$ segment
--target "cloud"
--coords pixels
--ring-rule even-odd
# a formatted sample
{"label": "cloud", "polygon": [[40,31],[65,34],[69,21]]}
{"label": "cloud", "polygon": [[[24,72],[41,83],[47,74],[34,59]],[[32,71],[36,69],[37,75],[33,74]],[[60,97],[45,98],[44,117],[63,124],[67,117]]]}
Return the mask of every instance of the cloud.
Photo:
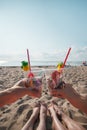
{"label": "cloud", "polygon": [[77,49],[77,52],[80,53],[86,53],[87,51],[87,47],[85,47]]}
{"label": "cloud", "polygon": [[[37,58],[38,60],[38,56],[39,56],[39,59],[42,60],[47,61],[45,60],[50,61],[64,61],[65,58],[68,50],[64,50],[60,49],[62,50],[57,50],[50,53],[48,52],[41,53],[40,55],[38,55],[37,54]],[[75,47],[76,48],[72,47],[72,48],[68,58],[68,61],[82,61],[87,60],[87,46],[83,47],[85,46],[81,47],[77,47],[79,48]]]}
{"label": "cloud", "polygon": [[7,61],[1,60],[0,61],[0,65],[5,64],[3,63],[7,63]]}
{"label": "cloud", "polygon": [[48,61],[63,61],[65,58],[67,51],[68,50],[57,50],[50,52],[46,52],[38,53],[40,52],[36,53],[32,53],[30,57],[31,57],[31,60],[35,60]]}
{"label": "cloud", "polygon": [[83,47],[74,48],[72,49],[71,56],[70,56],[72,60],[77,61],[82,61],[87,60],[87,46]]}
{"label": "cloud", "polygon": [[[58,50],[60,49],[56,50],[58,49],[54,50],[51,52],[38,52],[40,51],[36,52],[32,52],[30,55],[30,60],[33,61],[64,61],[65,58],[68,50],[62,50],[64,49]],[[74,45],[71,50],[70,54],[67,61],[82,61],[86,60],[87,62],[87,46],[83,47],[78,47],[77,49]],[[18,62],[20,65],[21,61],[26,60],[27,60],[27,55],[26,53],[24,54],[19,54],[5,55],[0,55],[0,58],[1,64],[7,62],[11,62],[9,61],[14,62]]]}

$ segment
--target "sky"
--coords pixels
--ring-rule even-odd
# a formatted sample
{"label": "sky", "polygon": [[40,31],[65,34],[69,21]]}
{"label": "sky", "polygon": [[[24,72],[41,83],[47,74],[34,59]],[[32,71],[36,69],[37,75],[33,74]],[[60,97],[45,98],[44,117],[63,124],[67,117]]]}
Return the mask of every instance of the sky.
{"label": "sky", "polygon": [[64,60],[64,59],[69,48],[70,47],[72,48],[68,60],[73,61],[81,60],[83,61],[87,60],[87,0],[0,0],[0,60],[2,63],[6,60],[20,60],[26,58],[26,50],[28,47],[29,51],[31,60],[60,60]]}

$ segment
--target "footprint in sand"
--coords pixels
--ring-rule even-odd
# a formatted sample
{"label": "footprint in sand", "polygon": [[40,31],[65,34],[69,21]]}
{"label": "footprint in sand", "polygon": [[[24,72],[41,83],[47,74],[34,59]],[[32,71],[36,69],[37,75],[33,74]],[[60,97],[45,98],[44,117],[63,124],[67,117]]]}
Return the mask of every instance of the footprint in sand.
{"label": "footprint in sand", "polygon": [[19,107],[17,111],[17,114],[20,115],[21,115],[24,110],[30,106],[28,104],[24,104],[20,106]]}
{"label": "footprint in sand", "polygon": [[0,130],[7,130],[7,127],[1,126],[0,125]]}

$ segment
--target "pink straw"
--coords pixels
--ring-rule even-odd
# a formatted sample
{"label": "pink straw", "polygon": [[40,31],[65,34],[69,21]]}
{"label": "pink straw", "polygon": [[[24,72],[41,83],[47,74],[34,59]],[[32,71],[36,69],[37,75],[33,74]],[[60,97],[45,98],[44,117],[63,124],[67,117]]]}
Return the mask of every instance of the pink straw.
{"label": "pink straw", "polygon": [[63,64],[62,67],[61,71],[58,73],[55,71],[52,73],[52,78],[55,82],[56,84],[60,78],[60,76],[62,73],[65,66],[67,60],[70,52],[71,50],[71,49],[70,47],[66,56]]}
{"label": "pink straw", "polygon": [[28,60],[28,64],[30,68],[30,72],[31,71],[31,67],[30,62],[29,50],[27,48],[27,54]]}
{"label": "pink straw", "polygon": [[[69,55],[71,50],[71,48],[69,48],[68,52],[65,58],[64,62],[62,66],[62,68],[61,75],[62,73],[64,68]],[[60,76],[59,75],[59,77],[60,77]]]}
{"label": "pink straw", "polygon": [[64,68],[69,55],[71,50],[71,48],[69,48],[68,52],[65,58],[62,68]]}

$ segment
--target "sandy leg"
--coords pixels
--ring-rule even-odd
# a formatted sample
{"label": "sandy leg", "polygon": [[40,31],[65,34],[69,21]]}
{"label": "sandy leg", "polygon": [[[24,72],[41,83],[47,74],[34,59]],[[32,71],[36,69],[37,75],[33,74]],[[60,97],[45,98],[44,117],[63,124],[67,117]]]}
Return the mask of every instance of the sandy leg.
{"label": "sandy leg", "polygon": [[38,104],[34,107],[33,112],[30,118],[27,122],[22,129],[23,130],[33,130],[33,127],[36,120],[39,114],[40,109],[40,105]]}
{"label": "sandy leg", "polygon": [[59,120],[53,107],[53,104],[51,104],[48,109],[49,109],[50,112],[53,120],[53,122],[54,126],[53,124],[54,128],[52,129],[57,130],[66,130],[66,129],[61,123]]}
{"label": "sandy leg", "polygon": [[53,105],[55,110],[58,115],[61,115],[63,121],[68,129],[69,130],[85,130],[80,124],[73,120],[61,111],[55,103],[54,105]]}
{"label": "sandy leg", "polygon": [[41,104],[40,111],[40,122],[38,126],[37,130],[46,130],[46,118],[47,112],[47,108],[45,104]]}

